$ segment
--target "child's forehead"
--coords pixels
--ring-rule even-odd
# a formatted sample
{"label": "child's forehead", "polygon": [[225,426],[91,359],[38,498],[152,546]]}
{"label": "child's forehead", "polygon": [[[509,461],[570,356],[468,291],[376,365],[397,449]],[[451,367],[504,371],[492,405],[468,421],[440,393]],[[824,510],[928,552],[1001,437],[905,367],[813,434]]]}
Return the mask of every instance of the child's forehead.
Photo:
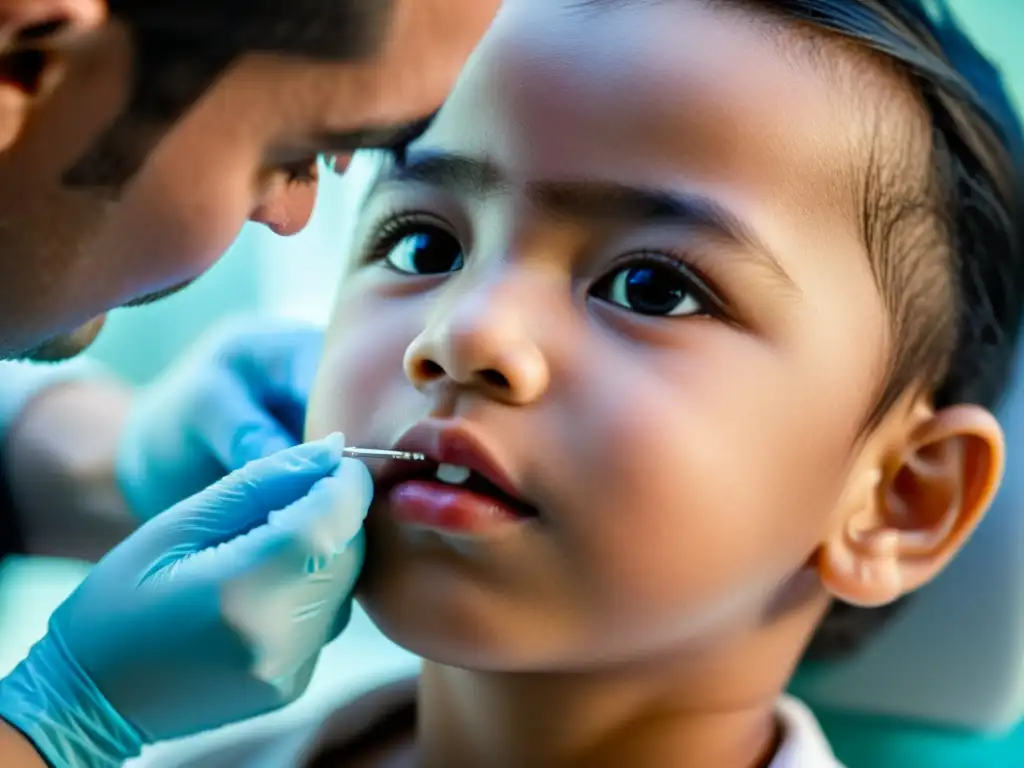
{"label": "child's forehead", "polygon": [[[486,160],[499,170],[513,196],[549,182],[604,182],[708,198],[736,217],[779,262],[785,275],[810,301],[825,300],[835,284],[862,286],[867,303],[878,297],[870,245],[865,239],[866,198],[873,164],[915,141],[903,110],[915,104],[855,79],[853,69],[814,67],[814,57],[827,55],[827,47],[807,53],[780,54],[779,42],[735,13],[719,14],[710,5],[682,0],[645,6],[627,30],[613,13],[573,17],[559,7],[570,0],[511,0],[459,80],[451,96],[424,135],[410,146],[410,156],[433,152]],[[356,232],[369,239],[386,216],[410,210],[436,211],[462,219],[467,209],[488,205],[485,219],[473,216],[474,242],[505,249],[512,232],[526,233],[536,219],[521,217],[531,210],[502,195],[447,194],[436,185],[403,182],[373,187],[377,174],[388,166],[376,165],[361,190],[370,190]],[[627,229],[584,224],[578,235],[593,238],[615,237]],[[928,146],[927,119],[921,119],[919,147]],[[897,125],[895,134],[879,128],[879,122]],[[886,85],[887,72],[878,68],[878,85]]]}
{"label": "child's forehead", "polygon": [[[621,11],[583,15],[565,10],[567,2],[512,1],[463,75],[423,142],[458,154],[490,156],[526,177],[573,177],[585,174],[643,183],[659,183],[682,167],[688,176],[726,182],[737,169],[760,177],[763,183],[803,184],[814,200],[834,200],[846,207],[870,158],[879,119],[891,114],[876,84],[841,75],[845,65],[837,64],[825,71],[817,64],[829,49],[794,41],[804,52],[785,53],[780,42],[765,34],[765,27],[733,11],[722,13],[704,3],[688,2],[624,4]],[[834,56],[844,60],[848,53],[837,45]],[[886,79],[879,69],[878,86]]]}

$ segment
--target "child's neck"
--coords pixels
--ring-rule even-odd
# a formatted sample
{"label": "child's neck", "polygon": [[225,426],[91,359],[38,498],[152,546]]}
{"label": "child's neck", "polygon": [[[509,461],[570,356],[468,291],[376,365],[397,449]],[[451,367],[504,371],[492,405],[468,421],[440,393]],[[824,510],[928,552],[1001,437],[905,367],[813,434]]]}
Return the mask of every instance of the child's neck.
{"label": "child's neck", "polygon": [[683,660],[659,660],[642,669],[566,674],[516,674],[473,672],[427,662],[423,669],[419,689],[417,754],[419,766],[539,766],[565,768],[577,766],[680,765],[708,768],[764,768],[777,750],[779,737],[774,708],[802,649],[783,639],[761,637],[741,648],[718,649]]}

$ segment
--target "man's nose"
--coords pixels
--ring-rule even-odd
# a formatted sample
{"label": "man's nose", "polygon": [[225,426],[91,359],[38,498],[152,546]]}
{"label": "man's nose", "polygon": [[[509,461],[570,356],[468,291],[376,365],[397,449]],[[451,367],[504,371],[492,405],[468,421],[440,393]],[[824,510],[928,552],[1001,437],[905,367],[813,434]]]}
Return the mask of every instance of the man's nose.
{"label": "man's nose", "polygon": [[290,182],[282,173],[277,173],[269,180],[260,200],[249,216],[251,221],[265,225],[277,235],[288,236],[298,234],[308,225],[314,209],[319,185],[318,172],[314,165],[313,178],[299,182]]}
{"label": "man's nose", "polygon": [[420,391],[428,391],[432,386],[445,382],[477,390],[496,400],[513,405],[527,405],[540,399],[548,388],[550,376],[549,364],[532,331],[538,324],[521,282],[507,279],[488,288],[477,286],[459,296],[444,298],[427,327],[410,345],[405,355],[404,364],[407,377]]}

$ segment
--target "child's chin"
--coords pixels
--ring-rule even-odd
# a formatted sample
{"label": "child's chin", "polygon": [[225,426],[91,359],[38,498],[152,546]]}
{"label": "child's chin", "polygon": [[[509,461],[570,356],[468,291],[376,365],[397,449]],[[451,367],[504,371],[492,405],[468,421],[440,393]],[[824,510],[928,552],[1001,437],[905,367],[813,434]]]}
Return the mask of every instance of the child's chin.
{"label": "child's chin", "polygon": [[546,622],[537,615],[519,615],[495,596],[489,609],[467,595],[426,595],[422,589],[408,590],[395,585],[391,588],[377,582],[372,589],[361,588],[358,596],[360,603],[374,624],[388,639],[409,652],[430,662],[476,671],[509,672],[538,671],[552,666],[552,661],[564,655],[556,642],[556,633],[545,633]]}

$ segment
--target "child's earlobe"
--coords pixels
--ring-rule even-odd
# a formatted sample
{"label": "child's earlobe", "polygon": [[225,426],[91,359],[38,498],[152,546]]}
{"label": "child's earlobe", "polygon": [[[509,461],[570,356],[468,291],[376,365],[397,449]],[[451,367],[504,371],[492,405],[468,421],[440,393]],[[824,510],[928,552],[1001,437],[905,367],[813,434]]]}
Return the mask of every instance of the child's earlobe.
{"label": "child's earlobe", "polygon": [[867,490],[858,490],[848,502],[849,512],[818,554],[818,569],[824,587],[838,599],[856,606],[871,607],[887,604],[931,581],[960,549],[983,516],[996,492],[1003,468],[1004,450],[1002,431],[993,416],[980,406],[957,406],[934,413],[914,428],[902,447],[886,452],[880,472],[873,472]]}

